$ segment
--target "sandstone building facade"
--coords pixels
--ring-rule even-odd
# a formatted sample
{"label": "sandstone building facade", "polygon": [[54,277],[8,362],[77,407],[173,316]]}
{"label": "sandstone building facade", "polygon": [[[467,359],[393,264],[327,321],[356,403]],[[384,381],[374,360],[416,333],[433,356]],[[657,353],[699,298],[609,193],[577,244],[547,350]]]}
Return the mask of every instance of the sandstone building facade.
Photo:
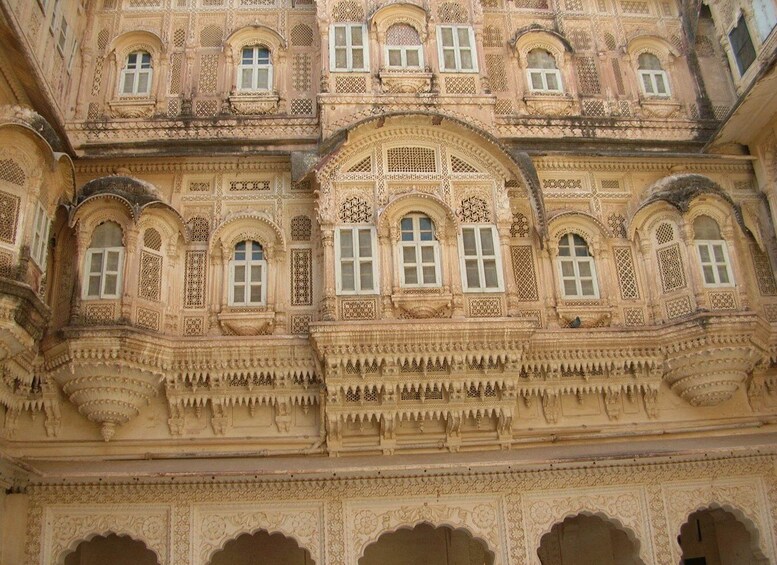
{"label": "sandstone building facade", "polygon": [[59,565],[126,563],[172,565],[243,564],[636,565],[777,563],[777,233],[777,4],[772,0],[320,0],[0,0],[0,484],[0,564]]}

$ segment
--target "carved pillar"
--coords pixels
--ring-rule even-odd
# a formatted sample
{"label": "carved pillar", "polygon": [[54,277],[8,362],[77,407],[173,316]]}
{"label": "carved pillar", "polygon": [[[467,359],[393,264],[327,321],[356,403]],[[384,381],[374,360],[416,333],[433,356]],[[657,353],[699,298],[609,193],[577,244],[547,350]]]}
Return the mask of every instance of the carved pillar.
{"label": "carved pillar", "polygon": [[650,238],[646,236],[638,239],[638,252],[640,253],[642,260],[637,262],[635,266],[638,270],[640,266],[645,266],[642,273],[646,282],[643,286],[646,290],[649,321],[654,323],[663,316],[661,314],[660,303],[661,289],[657,263],[654,259],[655,255]]}
{"label": "carved pillar", "polygon": [[[603,305],[608,306],[612,306],[613,301],[611,298],[619,295],[619,284],[613,266],[613,258],[610,248],[600,242],[595,242],[593,246],[595,251],[595,262],[597,267],[599,280],[599,296]],[[617,314],[613,308],[613,316],[617,318]]]}
{"label": "carved pillar", "polygon": [[124,273],[123,281],[122,300],[120,308],[121,313],[120,317],[124,320],[128,321],[132,319],[132,309],[135,297],[137,296],[138,284],[137,285],[140,268],[140,251],[139,232],[137,226],[133,224],[125,228],[124,237],[124,242],[126,251],[125,256],[125,263],[123,267]]}
{"label": "carved pillar", "polygon": [[90,234],[86,232],[83,226],[79,224],[76,230],[74,230],[74,235],[76,247],[76,257],[73,259],[75,263],[71,310],[70,316],[71,324],[79,324],[81,309],[82,285],[84,274],[86,267],[83,263],[86,251],[90,242]]}
{"label": "carved pillar", "polygon": [[556,297],[560,291],[559,281],[557,279],[556,271],[555,267],[558,254],[558,242],[549,242],[539,253],[541,268],[544,272],[544,277],[548,284],[546,285],[545,304],[546,316],[548,328],[553,329],[559,329],[558,317],[556,309],[557,303]]}
{"label": "carved pillar", "polygon": [[391,298],[392,292],[398,292],[398,284],[392,284],[393,275],[395,264],[392,252],[392,245],[398,236],[396,227],[391,227],[388,233],[378,233],[378,239],[379,243],[378,248],[378,258],[380,269],[380,285],[382,318],[394,318],[393,305]]}
{"label": "carved pillar", "polygon": [[336,318],[336,301],[334,281],[336,267],[334,253],[334,231],[332,226],[321,226],[321,240],[324,253],[324,281],[323,296],[321,306],[321,316],[324,321],[334,321]]}
{"label": "carved pillar", "polygon": [[220,329],[218,321],[218,315],[221,311],[222,305],[227,304],[227,294],[228,290],[224,288],[225,272],[225,267],[227,251],[217,247],[210,259],[209,264],[211,273],[209,279],[209,316],[209,335],[220,335]]}
{"label": "carved pillar", "polygon": [[182,311],[183,307],[182,301],[183,293],[176,290],[184,288],[183,281],[179,280],[178,276],[180,272],[177,266],[178,258],[178,245],[172,244],[167,246],[165,260],[165,264],[163,269],[162,278],[165,283],[167,290],[163,290],[163,294],[161,298],[167,306],[165,310],[165,331],[169,333],[175,333],[178,327],[178,314]]}
{"label": "carved pillar", "polygon": [[456,318],[461,318],[465,317],[464,306],[464,300],[462,286],[462,274],[460,269],[460,265],[457,246],[458,240],[451,227],[450,233],[446,235],[445,239],[440,241],[441,250],[443,255],[448,259],[447,266],[449,271],[451,294],[452,292],[451,317]]}
{"label": "carved pillar", "polygon": [[275,83],[276,87],[275,90],[280,97],[279,102],[278,112],[285,112],[284,103],[286,99],[286,95],[289,91],[289,85],[287,85],[287,76],[289,64],[289,58],[286,50],[279,50],[278,55],[278,65],[273,67],[273,72],[276,73]]}
{"label": "carved pillar", "polygon": [[155,95],[155,113],[164,113],[162,104],[166,97],[166,90],[169,83],[169,57],[163,54],[160,58],[160,63],[157,75],[155,79],[156,84]]}
{"label": "carved pillar", "polygon": [[87,116],[88,100],[90,96],[91,84],[84,75],[83,70],[87,69],[94,70],[93,55],[95,51],[91,48],[83,46],[81,50],[81,65],[74,70],[80,78],[79,83],[78,93],[76,101],[76,117],[84,120]]}
{"label": "carved pillar", "polygon": [[735,283],[735,289],[739,299],[741,309],[748,310],[750,302],[747,288],[754,289],[758,288],[757,283],[750,275],[750,270],[744,265],[739,252],[740,249],[748,249],[747,245],[742,239],[740,235],[741,232],[732,226],[728,225],[721,228],[722,235],[727,244],[729,255],[731,274]]}
{"label": "carved pillar", "polygon": [[510,225],[505,223],[500,223],[498,227],[499,241],[502,258],[502,270],[505,281],[505,289],[507,300],[507,308],[508,316],[519,316],[519,298],[511,261],[510,246]]}
{"label": "carved pillar", "polygon": [[695,247],[693,228],[692,224],[683,221],[679,226],[680,238],[686,252],[685,255],[689,264],[687,271],[690,273],[691,285],[697,309],[698,307],[709,308],[706,298],[704,281],[698,256],[698,253]]}
{"label": "carved pillar", "polygon": [[268,280],[267,298],[268,302],[268,308],[275,311],[275,324],[273,333],[280,334],[286,333],[286,313],[288,309],[288,291],[290,280],[290,272],[288,262],[288,255],[285,251],[281,251],[275,246],[273,250],[275,273]]}

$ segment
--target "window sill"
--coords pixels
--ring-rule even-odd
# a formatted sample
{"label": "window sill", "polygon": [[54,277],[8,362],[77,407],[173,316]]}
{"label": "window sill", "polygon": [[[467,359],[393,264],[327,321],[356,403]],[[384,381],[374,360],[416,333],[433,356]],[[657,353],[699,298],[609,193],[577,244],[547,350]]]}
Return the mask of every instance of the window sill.
{"label": "window sill", "polygon": [[266,91],[268,92],[239,92],[232,94],[229,98],[230,107],[233,114],[244,115],[262,115],[273,114],[277,112],[280,98],[276,92]]}
{"label": "window sill", "polygon": [[[571,297],[560,300],[556,307],[560,327],[579,327],[583,328],[610,327],[612,319],[613,307],[608,304],[600,298],[573,298]],[[578,317],[580,319],[579,326],[576,320]]]}
{"label": "window sill", "polygon": [[566,116],[573,115],[577,106],[575,99],[562,93],[546,93],[534,92],[524,95],[523,100],[529,114],[533,114],[553,116]]}
{"label": "window sill", "polygon": [[388,93],[401,94],[416,94],[427,93],[431,91],[432,83],[432,72],[425,72],[420,69],[415,70],[407,69],[384,69],[379,74],[383,91]]}
{"label": "window sill", "polygon": [[119,118],[147,118],[153,116],[156,105],[156,100],[145,96],[141,97],[130,97],[128,96],[115,99],[109,103],[112,115]]}
{"label": "window sill", "polygon": [[275,326],[275,311],[267,308],[267,306],[248,306],[244,307],[232,306],[219,313],[217,317],[220,327],[225,335],[249,336],[265,335],[269,335],[273,333]]}

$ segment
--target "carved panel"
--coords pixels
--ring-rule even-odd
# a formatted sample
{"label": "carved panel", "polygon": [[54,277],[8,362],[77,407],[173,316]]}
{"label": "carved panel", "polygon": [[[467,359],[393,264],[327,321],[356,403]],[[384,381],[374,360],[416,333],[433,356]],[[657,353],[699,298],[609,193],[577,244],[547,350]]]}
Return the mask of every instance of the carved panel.
{"label": "carved panel", "polygon": [[511,252],[513,271],[515,281],[518,292],[519,300],[524,301],[536,301],[539,299],[535,272],[532,247],[528,245],[523,246],[511,246]]}
{"label": "carved panel", "polygon": [[86,303],[83,307],[82,319],[85,324],[94,325],[98,325],[110,323],[115,320],[115,305],[112,303],[90,304]]}
{"label": "carved panel", "polygon": [[136,314],[136,324],[138,327],[154,331],[160,331],[160,312],[146,308],[138,307]]}
{"label": "carved panel", "polygon": [[205,325],[203,317],[184,317],[183,322],[183,332],[185,336],[199,336],[204,335],[204,327]]}
{"label": "carved panel", "polygon": [[660,274],[664,293],[675,291],[686,287],[686,282],[684,268],[679,245],[675,244],[668,247],[658,250],[657,254]]}
{"label": "carved panel", "polygon": [[295,306],[312,305],[312,249],[291,249],[291,255],[290,265],[291,271],[291,304]]}
{"label": "carved panel", "polygon": [[159,301],[161,297],[162,269],[162,257],[144,250],[141,252],[139,278],[138,279],[138,292],[140,297],[150,300]]}
{"label": "carved panel", "polygon": [[737,304],[735,293],[731,291],[718,291],[708,293],[709,301],[709,305],[712,310],[736,310]]}
{"label": "carved panel", "polygon": [[503,316],[502,307],[502,302],[501,298],[495,297],[487,297],[485,298],[470,298],[468,302],[469,304],[469,313],[470,317],[484,318],[497,317]]}
{"label": "carved panel", "polygon": [[639,293],[637,281],[631,250],[630,248],[615,248],[614,255],[621,296],[625,300],[633,300],[639,298]]}
{"label": "carved panel", "polygon": [[95,535],[106,535],[110,533],[129,536],[145,543],[148,548],[155,552],[161,565],[170,564],[170,507],[144,504],[145,505],[112,505],[108,508],[97,505],[81,506],[50,506],[44,512],[44,519],[47,526],[47,534],[44,538],[42,563],[61,563],[65,555],[75,549],[80,542],[88,539]]}
{"label": "carved panel", "polygon": [[690,297],[686,296],[682,296],[682,297],[672,300],[666,302],[667,318],[672,319],[677,318],[691,313],[693,309]]}
{"label": "carved panel", "polygon": [[185,262],[184,301],[184,308],[205,308],[205,302],[206,264],[206,251],[187,251]]}
{"label": "carved panel", "polygon": [[14,195],[4,192],[0,192],[0,241],[11,243],[15,243],[17,228],[20,202],[20,198]]}
{"label": "carved panel", "polygon": [[508,562],[502,537],[503,514],[501,500],[497,496],[441,497],[435,498],[413,498],[405,497],[401,500],[383,500],[376,498],[351,500],[344,502],[346,539],[346,563],[356,563],[370,544],[378,539],[382,534],[395,531],[400,528],[412,527],[421,523],[465,529],[475,537],[483,541],[496,556],[495,564],[507,564]]}
{"label": "carved panel", "polygon": [[772,267],[771,262],[767,254],[760,250],[756,244],[750,246],[754,270],[760,293],[764,296],[773,296],[777,295],[777,284],[775,281],[774,271]]}
{"label": "carved panel", "polygon": [[253,504],[247,503],[194,506],[193,511],[193,521],[196,526],[194,541],[194,554],[196,563],[209,563],[213,554],[223,547],[226,542],[235,538],[244,533],[253,533],[262,530],[272,534],[277,532],[296,540],[302,548],[307,549],[314,563],[322,563],[325,525],[323,519],[323,504],[319,502],[296,503],[286,502],[271,504]]}
{"label": "carved panel", "polygon": [[341,299],[341,320],[366,320],[375,319],[377,314],[377,308],[375,299]]}

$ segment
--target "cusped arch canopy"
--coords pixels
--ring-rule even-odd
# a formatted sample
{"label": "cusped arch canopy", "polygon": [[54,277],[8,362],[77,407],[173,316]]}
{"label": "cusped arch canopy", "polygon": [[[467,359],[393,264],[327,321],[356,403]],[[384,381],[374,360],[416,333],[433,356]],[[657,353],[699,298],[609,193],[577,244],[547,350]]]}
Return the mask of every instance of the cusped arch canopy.
{"label": "cusped arch canopy", "polygon": [[456,229],[458,222],[455,212],[440,198],[432,194],[417,192],[413,192],[400,195],[389,202],[386,207],[379,211],[377,226],[380,233],[388,233],[393,225],[398,225],[400,219],[408,214],[416,212],[428,215],[435,224],[438,231],[448,228]]}
{"label": "cusped arch canopy", "polygon": [[114,565],[159,565],[158,554],[143,541],[126,534],[118,534],[110,532],[99,534],[93,534],[82,540],[76,542],[75,548],[66,550],[58,561],[58,565],[97,565],[107,558]]}
{"label": "cusped arch canopy", "polygon": [[492,565],[495,561],[495,555],[486,541],[474,535],[467,529],[446,524],[436,525],[424,520],[414,524],[403,525],[397,528],[384,532],[376,539],[365,546],[358,561],[358,565],[401,565],[408,562],[408,556],[415,563],[432,562],[436,556],[451,551],[466,551],[474,562]]}
{"label": "cusped arch canopy", "polygon": [[134,206],[139,208],[152,202],[161,201],[159,190],[152,184],[134,177],[122,175],[114,175],[94,179],[84,184],[78,192],[77,203],[79,205],[89,198],[99,194],[111,194],[120,197],[129,202]]}
{"label": "cusped arch canopy", "polygon": [[487,131],[455,118],[432,112],[396,112],[366,118],[335,133],[321,143],[321,153],[316,161],[308,166],[306,173],[297,175],[300,179],[312,171],[320,181],[329,178],[349,155],[348,148],[353,146],[357,141],[380,137],[382,128],[399,128],[406,133],[415,128],[422,132],[442,132],[450,135],[450,139],[467,139],[482,149],[483,156],[488,160],[491,169],[496,171],[506,180],[518,179],[527,189],[538,232],[544,237],[547,232],[546,215],[536,168],[527,153],[507,146]]}
{"label": "cusped arch canopy", "polygon": [[305,547],[294,537],[281,532],[264,529],[258,529],[252,532],[245,532],[226,541],[221,548],[215,550],[207,561],[208,565],[246,565],[257,562],[273,563],[279,565],[296,565],[302,563],[316,565],[309,549]]}
{"label": "cusped arch canopy", "polygon": [[[632,530],[622,524],[619,520],[611,518],[602,512],[592,512],[584,511],[579,513],[567,515],[563,520],[555,522],[551,528],[541,536],[537,553],[542,560],[542,554],[547,544],[551,543],[551,539],[554,534],[563,536],[562,532],[568,526],[575,527],[575,535],[572,543],[578,542],[587,535],[591,537],[582,547],[578,546],[578,551],[587,545],[601,546],[602,542],[600,527],[609,533],[611,542],[616,541],[616,536],[621,536],[626,542],[609,548],[617,559],[616,562],[620,565],[646,565],[640,554],[640,541]],[[551,549],[551,554],[556,552]]]}
{"label": "cusped arch canopy", "polygon": [[745,234],[754,237],[746,225],[740,206],[736,204],[720,185],[704,175],[690,174],[676,174],[661,178],[650,186],[643,192],[638,204],[630,215],[628,224],[630,233],[634,230],[639,218],[650,205],[660,201],[665,202],[677,209],[682,214],[688,212],[691,204],[697,197],[707,194],[713,195],[723,200],[731,209],[737,222]]}
{"label": "cusped arch canopy", "polygon": [[573,47],[566,37],[554,30],[544,27],[536,23],[531,24],[531,25],[518,29],[514,34],[509,44],[517,48],[523,43],[530,41],[532,37],[540,37],[544,36],[553,42],[558,42],[563,46],[564,50],[570,53],[574,52]]}
{"label": "cusped arch canopy", "polygon": [[219,244],[225,252],[233,247],[237,243],[244,240],[256,240],[265,248],[265,252],[268,256],[275,250],[281,252],[285,251],[286,244],[283,232],[271,219],[261,212],[251,211],[230,214],[214,231],[211,237],[211,251],[215,250]]}
{"label": "cusped arch canopy", "polygon": [[4,105],[0,107],[0,125],[9,124],[15,124],[25,127],[33,132],[48,144],[48,150],[58,153],[66,152],[66,148],[60,137],[46,119],[32,109],[20,106],[12,105]]}

